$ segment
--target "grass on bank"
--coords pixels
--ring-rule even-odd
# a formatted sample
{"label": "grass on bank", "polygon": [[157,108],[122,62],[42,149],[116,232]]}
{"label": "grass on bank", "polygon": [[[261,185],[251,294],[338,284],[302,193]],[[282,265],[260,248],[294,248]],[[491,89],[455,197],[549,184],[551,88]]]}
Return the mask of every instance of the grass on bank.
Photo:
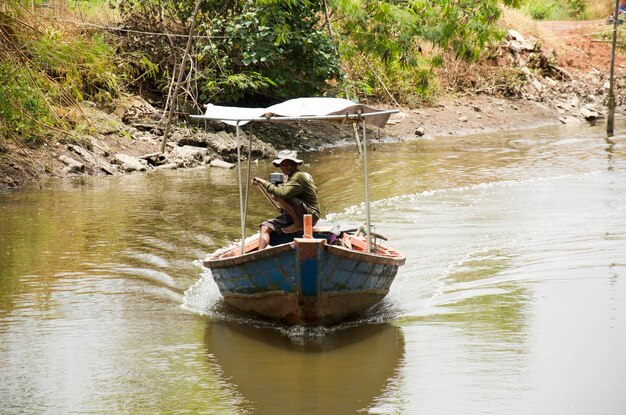
{"label": "grass on bank", "polygon": [[600,19],[605,18],[614,10],[615,2],[610,0],[524,0],[522,4],[522,10],[531,17],[536,20],[583,20]]}
{"label": "grass on bank", "polygon": [[64,134],[83,121],[79,105],[81,101],[91,101],[101,104],[111,103],[122,92],[125,83],[132,82],[133,77],[154,76],[154,67],[141,56],[135,55],[122,62],[117,49],[105,32],[94,30],[80,23],[89,21],[114,22],[115,14],[108,11],[107,1],[103,0],[70,2],[58,1],[48,7],[37,7],[49,4],[44,0],[25,4],[14,2],[0,8],[0,153],[8,140],[32,146],[40,144],[53,135]]}
{"label": "grass on bank", "polygon": [[36,144],[45,139],[45,130],[52,131],[73,125],[78,120],[63,115],[68,113],[65,109],[85,100],[106,103],[117,97],[120,91],[120,85],[116,71],[114,49],[106,43],[101,35],[68,35],[67,31],[47,30],[36,37],[8,39],[3,38],[3,43],[7,43],[17,50],[17,44],[28,45],[17,54],[3,57],[0,67],[0,135],[6,139],[19,140],[29,144]]}

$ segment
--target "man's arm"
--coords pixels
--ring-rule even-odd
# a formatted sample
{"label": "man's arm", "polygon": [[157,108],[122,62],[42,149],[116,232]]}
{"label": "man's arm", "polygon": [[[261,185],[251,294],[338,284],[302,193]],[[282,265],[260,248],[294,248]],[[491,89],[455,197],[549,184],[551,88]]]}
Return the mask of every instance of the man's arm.
{"label": "man's arm", "polygon": [[269,193],[273,195],[281,198],[286,200],[299,195],[302,191],[302,185],[298,182],[297,177],[293,176],[291,179],[281,186],[276,186],[265,180],[262,184]]}

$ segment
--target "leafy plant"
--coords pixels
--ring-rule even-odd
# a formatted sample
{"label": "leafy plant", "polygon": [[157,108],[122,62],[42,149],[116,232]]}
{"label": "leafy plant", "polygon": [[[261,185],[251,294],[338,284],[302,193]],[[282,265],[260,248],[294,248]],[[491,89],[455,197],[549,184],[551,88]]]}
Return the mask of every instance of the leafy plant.
{"label": "leafy plant", "polygon": [[586,10],[586,4],[584,0],[571,0],[566,2],[566,6],[571,17],[581,19],[584,17]]}
{"label": "leafy plant", "polygon": [[39,80],[32,78],[28,71],[9,62],[0,62],[0,141],[4,138],[26,143],[28,145],[35,145],[41,142],[46,132],[46,127],[56,125],[56,120],[42,92],[45,87]]}
{"label": "leafy plant", "polygon": [[524,8],[531,17],[536,20],[544,20],[548,18],[552,12],[554,8],[554,3],[550,1],[532,0],[527,0],[524,5]]}
{"label": "leafy plant", "polygon": [[[364,0],[334,0],[331,4],[338,22],[338,40],[342,60],[349,63],[348,76],[366,79],[369,92],[381,98],[387,98],[387,94],[397,95],[398,99],[405,102],[428,100],[436,89],[434,68],[440,67],[448,56],[468,61],[478,61],[488,45],[502,38],[503,32],[496,24],[501,14],[500,5],[519,6],[519,0],[414,0],[403,2]],[[353,57],[361,55],[369,56],[364,62],[377,62],[376,69],[359,66],[359,60]],[[422,46],[432,50],[429,54],[423,53]],[[383,91],[383,82],[389,91]]]}
{"label": "leafy plant", "polygon": [[534,20],[558,20],[579,19],[583,19],[586,14],[588,6],[584,0],[570,0],[565,2],[554,0],[525,0],[523,4],[523,8]]}
{"label": "leafy plant", "polygon": [[120,56],[118,67],[120,71],[119,77],[129,86],[136,86],[140,89],[144,83],[158,80],[161,72],[159,65],[151,61],[149,57],[138,51],[137,51],[124,54]]}
{"label": "leafy plant", "polygon": [[439,0],[435,2],[421,1],[412,2],[412,9],[415,14],[420,16],[420,28],[418,32],[420,36],[445,50],[451,50],[457,57],[471,61],[477,60],[486,46],[492,42],[500,40],[504,34],[496,24],[501,15],[501,4],[515,7],[519,5],[519,0]]}
{"label": "leafy plant", "polygon": [[340,65],[330,40],[322,30],[319,20],[320,4],[316,2],[282,2],[265,0],[254,2],[240,2],[231,9],[201,23],[200,27],[213,40],[202,49],[200,56],[202,61],[210,63],[202,75],[206,80],[201,86],[201,93],[206,97],[216,101],[236,102],[244,98],[251,99],[273,100],[306,95],[315,95],[323,92],[327,81],[335,79],[340,75]]}
{"label": "leafy plant", "polygon": [[118,95],[120,89],[115,62],[115,54],[113,48],[106,43],[102,35],[96,35],[92,37],[78,36],[66,39],[61,31],[53,30],[47,30],[41,38],[31,41],[29,48],[30,56],[34,65],[58,83],[76,99],[80,101],[86,99],[98,102],[108,102]]}

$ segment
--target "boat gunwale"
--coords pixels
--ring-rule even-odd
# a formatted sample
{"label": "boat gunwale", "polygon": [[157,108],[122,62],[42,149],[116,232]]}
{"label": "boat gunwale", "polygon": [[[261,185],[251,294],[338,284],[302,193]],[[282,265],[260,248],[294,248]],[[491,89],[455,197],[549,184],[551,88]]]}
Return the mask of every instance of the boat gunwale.
{"label": "boat gunwale", "polygon": [[397,254],[397,256],[383,255],[354,250],[342,246],[334,245],[326,245],[326,250],[335,255],[341,257],[356,260],[365,260],[369,262],[388,265],[402,266],[406,261],[406,257],[405,257],[397,251],[383,246],[380,246],[383,248]]}
{"label": "boat gunwale", "polygon": [[[204,266],[210,269],[217,268],[223,268],[240,265],[261,259],[269,258],[284,252],[295,249],[295,242],[289,242],[284,244],[273,246],[260,251],[249,252],[244,254],[226,258],[206,259],[203,262]],[[340,257],[357,261],[363,260],[367,262],[387,265],[400,266],[406,263],[406,258],[396,250],[389,249],[398,256],[383,255],[353,250],[345,247],[325,244],[324,249],[331,254]]]}
{"label": "boat gunwale", "polygon": [[[283,244],[269,247],[260,251],[255,251],[237,255],[232,257],[211,259],[211,258],[205,258],[203,262],[204,266],[210,269],[215,268],[223,268],[235,265],[240,265],[249,262],[261,259],[269,258],[284,252],[295,249],[294,242],[288,242]],[[238,247],[233,248],[238,250]]]}

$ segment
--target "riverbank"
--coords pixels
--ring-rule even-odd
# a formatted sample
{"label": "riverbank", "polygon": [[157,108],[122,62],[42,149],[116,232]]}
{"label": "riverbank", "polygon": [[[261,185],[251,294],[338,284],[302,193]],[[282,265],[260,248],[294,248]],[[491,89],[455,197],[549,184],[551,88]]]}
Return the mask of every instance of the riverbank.
{"label": "riverbank", "polygon": [[[93,127],[93,133],[76,138],[68,137],[35,149],[9,143],[5,153],[0,155],[0,189],[11,189],[30,182],[35,182],[54,177],[63,178],[90,175],[118,175],[157,169],[172,169],[210,165],[226,168],[236,160],[236,141],[232,130],[216,123],[204,128],[177,125],[169,139],[166,154],[160,152],[163,134],[158,122],[162,114],[146,102],[136,97],[129,97],[110,114],[88,106],[83,109]],[[371,136],[388,141],[402,141],[446,135],[463,135],[498,130],[507,130],[559,123],[558,112],[544,105],[524,100],[509,100],[483,96],[459,98],[447,97],[435,106],[417,109],[403,109],[391,118],[387,127],[379,133],[374,132]],[[282,148],[294,148],[301,152],[320,150],[354,143],[352,127],[338,125],[308,126],[299,123],[277,127],[263,126],[257,129],[253,146],[253,158],[269,158]]]}
{"label": "riverbank", "polygon": [[[399,113],[393,116],[384,130],[371,136],[390,141],[399,141],[531,128],[549,124],[591,122],[603,117],[608,88],[608,44],[594,41],[589,32],[602,28],[603,22],[595,21],[577,25],[566,22],[545,24],[524,35],[512,29],[490,59],[478,65],[466,64],[443,68],[439,78],[446,79],[452,92],[440,95],[434,105],[417,108],[406,108],[385,104],[367,103],[372,106],[399,109]],[[232,128],[219,123],[212,123],[202,127],[179,123],[173,128],[165,154],[161,153],[164,112],[141,98],[128,95],[105,109],[88,102],[83,103],[80,109],[88,126],[72,135],[59,135],[37,149],[29,148],[8,142],[0,152],[0,190],[12,189],[29,182],[36,182],[52,177],[62,178],[89,175],[118,175],[155,169],[174,169],[211,165],[223,168],[236,160],[236,141]],[[257,158],[271,158],[279,149],[290,148],[305,152],[354,143],[352,128],[348,126],[291,124],[275,127],[264,124],[255,130],[252,157]],[[617,62],[616,73],[619,79],[623,76],[624,60],[620,57]],[[618,113],[623,112],[624,99],[617,89]]]}
{"label": "riverbank", "polygon": [[[232,130],[218,124],[211,125],[205,130],[197,127],[181,126],[175,128],[168,142],[166,155],[161,154],[162,131],[158,127],[158,115],[151,119],[145,118],[147,103],[134,97],[134,105],[127,108],[121,118],[114,113],[97,113],[98,133],[82,137],[77,141],[63,140],[34,149],[8,144],[8,151],[0,156],[0,189],[11,189],[30,182],[35,182],[54,177],[63,178],[90,175],[117,175],[156,169],[173,169],[210,165],[223,168],[236,161],[236,141]],[[374,140],[403,141],[428,138],[435,139],[440,136],[459,136],[499,130],[505,131],[564,123],[563,115],[558,110],[543,103],[517,99],[506,99],[479,95],[467,97],[447,97],[434,106],[415,109],[402,108],[390,120],[386,129],[371,134]],[[354,143],[352,128],[338,125],[310,126],[294,124],[286,126],[258,128],[253,146],[253,158],[269,158],[282,148],[294,148],[301,152],[320,150]],[[143,117],[130,121],[125,115],[131,112],[138,113],[138,108],[144,108]],[[568,122],[585,122],[579,118]],[[88,112],[96,113],[93,108]]]}

